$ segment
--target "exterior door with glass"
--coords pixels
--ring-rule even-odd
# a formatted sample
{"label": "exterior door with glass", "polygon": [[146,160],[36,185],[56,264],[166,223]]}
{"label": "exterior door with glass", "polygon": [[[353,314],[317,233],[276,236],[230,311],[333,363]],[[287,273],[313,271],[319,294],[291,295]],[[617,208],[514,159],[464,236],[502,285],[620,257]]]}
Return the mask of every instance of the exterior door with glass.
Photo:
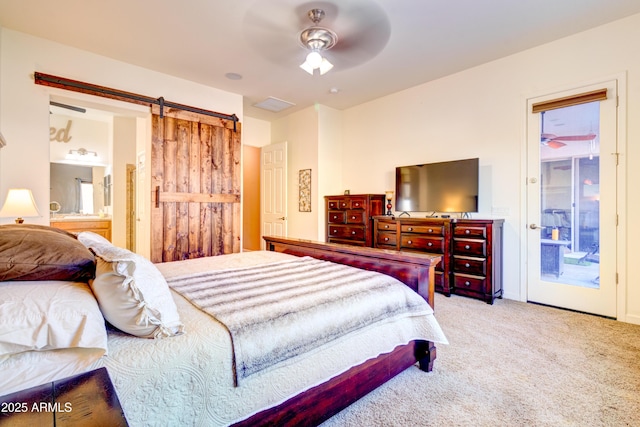
{"label": "exterior door with glass", "polygon": [[529,100],[528,134],[527,211],[528,284],[527,289],[528,301],[616,318],[616,229],[617,122],[616,81],[611,81],[571,92]]}

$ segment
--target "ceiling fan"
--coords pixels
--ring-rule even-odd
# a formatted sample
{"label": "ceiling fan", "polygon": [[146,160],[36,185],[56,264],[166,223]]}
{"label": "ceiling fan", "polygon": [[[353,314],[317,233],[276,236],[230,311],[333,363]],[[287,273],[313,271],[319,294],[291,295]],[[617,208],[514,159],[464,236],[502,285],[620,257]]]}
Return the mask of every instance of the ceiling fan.
{"label": "ceiling fan", "polygon": [[565,142],[578,141],[593,141],[597,135],[593,133],[589,133],[584,135],[572,135],[560,136],[544,132],[544,117],[545,111],[541,111],[541,144],[549,147],[553,149],[558,149],[566,145]]}
{"label": "ceiling fan", "polygon": [[319,26],[320,21],[325,17],[325,11],[316,7],[308,12],[308,16],[314,24],[301,32],[299,37],[301,45],[310,51],[306,58],[304,63],[299,66],[312,76],[317,68],[322,76],[324,74],[333,68],[333,64],[325,57],[322,54],[323,51],[328,50],[335,46],[338,40],[337,34],[333,31],[327,28]]}
{"label": "ceiling fan", "polygon": [[[324,67],[330,69],[328,64],[332,64],[335,70],[343,71],[362,64],[376,57],[385,47],[389,41],[391,33],[390,21],[384,8],[369,0],[351,0],[347,2],[336,0],[305,2],[293,8],[290,1],[268,2],[256,2],[248,9],[243,22],[243,32],[247,43],[261,56],[274,63],[287,68],[297,68],[315,49],[320,55],[325,60]],[[317,67],[315,73],[322,73],[323,67]]]}

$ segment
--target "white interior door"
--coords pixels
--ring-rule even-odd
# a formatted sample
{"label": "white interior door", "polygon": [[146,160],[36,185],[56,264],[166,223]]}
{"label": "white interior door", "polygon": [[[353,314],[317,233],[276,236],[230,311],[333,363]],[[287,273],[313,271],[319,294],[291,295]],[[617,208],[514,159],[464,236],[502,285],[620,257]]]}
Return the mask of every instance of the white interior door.
{"label": "white interior door", "polygon": [[[287,142],[283,142],[262,147],[261,154],[261,235],[282,236],[287,236]],[[261,241],[261,245],[264,249],[264,241]]]}
{"label": "white interior door", "polygon": [[[617,220],[616,204],[617,148],[617,105],[616,80],[572,91],[529,100],[527,175],[527,228],[528,270],[527,297],[529,301],[616,318],[617,262],[616,248]],[[532,113],[532,104],[573,96],[606,87],[606,99]]]}

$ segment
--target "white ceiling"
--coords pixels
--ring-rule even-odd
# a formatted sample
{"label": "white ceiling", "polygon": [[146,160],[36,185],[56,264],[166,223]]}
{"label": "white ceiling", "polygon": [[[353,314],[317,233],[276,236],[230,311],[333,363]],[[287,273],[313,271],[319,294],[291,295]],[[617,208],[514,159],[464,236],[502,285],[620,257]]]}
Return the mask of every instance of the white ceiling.
{"label": "white ceiling", "polygon": [[[0,26],[27,33],[164,73],[243,95],[245,116],[271,120],[317,103],[338,109],[344,109],[520,51],[640,12],[640,0],[340,0],[314,1],[286,0],[189,0],[181,2],[169,0],[0,0]],[[297,39],[299,32],[311,24],[305,13],[314,6],[326,10],[326,17],[321,24],[335,31],[339,38],[338,44],[326,54],[335,66],[325,76],[311,76],[299,68],[306,54]],[[275,113],[254,108],[253,104],[270,96],[294,103],[294,107]],[[228,79],[226,73],[236,73],[243,77],[239,80]]]}

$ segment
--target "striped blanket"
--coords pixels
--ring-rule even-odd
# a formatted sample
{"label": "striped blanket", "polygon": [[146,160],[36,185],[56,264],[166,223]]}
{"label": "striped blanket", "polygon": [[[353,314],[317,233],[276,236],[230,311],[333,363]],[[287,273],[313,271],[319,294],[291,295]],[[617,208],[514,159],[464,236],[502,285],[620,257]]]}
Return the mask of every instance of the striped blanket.
{"label": "striped blanket", "polygon": [[228,329],[232,341],[236,385],[250,375],[315,350],[327,343],[346,338],[350,333],[401,317],[428,315],[433,311],[423,298],[395,279],[386,275],[307,257],[258,266],[191,274],[169,279],[169,285],[193,304],[219,321]]}

